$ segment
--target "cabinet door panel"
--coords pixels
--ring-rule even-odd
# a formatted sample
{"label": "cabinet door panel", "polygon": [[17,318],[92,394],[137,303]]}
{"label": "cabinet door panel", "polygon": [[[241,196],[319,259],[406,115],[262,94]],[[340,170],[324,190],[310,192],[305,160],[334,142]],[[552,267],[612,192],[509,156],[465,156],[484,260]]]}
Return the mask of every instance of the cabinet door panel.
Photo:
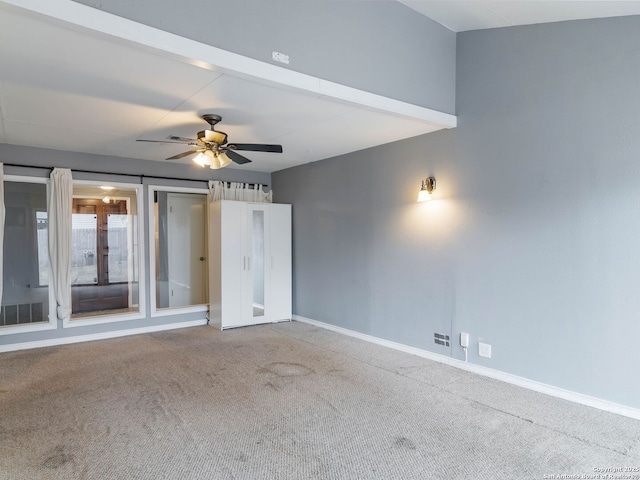
{"label": "cabinet door panel", "polygon": [[270,250],[269,254],[270,284],[268,311],[270,321],[275,321],[291,319],[292,290],[291,279],[292,254],[291,233],[291,205],[279,204],[269,204],[270,228]]}
{"label": "cabinet door panel", "polygon": [[243,268],[244,252],[245,246],[243,241],[245,229],[246,204],[241,202],[223,201],[221,211],[221,223],[220,227],[221,245],[221,306],[222,328],[246,325],[242,309],[243,301],[243,286],[246,282],[246,272]]}

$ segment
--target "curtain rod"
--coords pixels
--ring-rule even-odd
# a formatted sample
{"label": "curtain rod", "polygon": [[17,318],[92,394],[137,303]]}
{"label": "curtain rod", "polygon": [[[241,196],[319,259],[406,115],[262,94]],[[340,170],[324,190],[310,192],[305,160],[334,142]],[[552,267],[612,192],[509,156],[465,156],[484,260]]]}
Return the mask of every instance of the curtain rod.
{"label": "curtain rod", "polygon": [[[208,182],[210,180],[207,180],[179,177],[170,177],[150,175],[140,174],[114,173],[100,171],[77,169],[69,169],[73,172],[106,175],[113,175],[134,177],[138,177],[142,179],[147,178],[167,180],[175,180]],[[39,169],[52,170],[57,167],[48,167],[14,164],[2,162],[5,166],[28,168],[34,168]],[[266,184],[258,184],[254,182],[234,182],[239,183],[247,184],[251,186],[260,185],[264,187],[270,186]],[[217,179],[209,179],[213,181],[220,181],[224,183],[231,183],[233,182]]]}

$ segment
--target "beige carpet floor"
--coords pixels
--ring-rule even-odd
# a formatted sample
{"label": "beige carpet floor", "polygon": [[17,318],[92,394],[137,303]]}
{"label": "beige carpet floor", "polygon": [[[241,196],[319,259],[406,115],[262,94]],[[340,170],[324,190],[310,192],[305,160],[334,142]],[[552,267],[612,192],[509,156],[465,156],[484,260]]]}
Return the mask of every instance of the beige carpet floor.
{"label": "beige carpet floor", "polygon": [[224,331],[202,327],[66,346],[0,354],[0,478],[15,480],[54,479],[536,479],[593,475],[596,468],[640,467],[640,422],[563,401],[305,324],[294,322]]}

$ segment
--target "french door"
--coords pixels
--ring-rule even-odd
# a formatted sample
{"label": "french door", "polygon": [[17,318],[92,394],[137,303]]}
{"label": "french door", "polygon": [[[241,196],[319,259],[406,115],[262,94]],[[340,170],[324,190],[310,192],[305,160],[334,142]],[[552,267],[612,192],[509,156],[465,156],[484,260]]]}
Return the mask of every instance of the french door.
{"label": "french door", "polygon": [[74,314],[122,309],[129,308],[129,287],[127,265],[127,200],[111,200],[106,204],[103,199],[81,198],[74,198],[72,210],[72,230],[74,250],[72,254],[72,310]]}

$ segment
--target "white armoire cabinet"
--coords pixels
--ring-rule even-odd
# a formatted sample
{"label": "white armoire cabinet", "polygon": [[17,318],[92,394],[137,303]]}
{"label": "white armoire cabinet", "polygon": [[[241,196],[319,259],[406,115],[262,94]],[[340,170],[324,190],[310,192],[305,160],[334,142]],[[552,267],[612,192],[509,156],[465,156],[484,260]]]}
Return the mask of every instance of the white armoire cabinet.
{"label": "white armoire cabinet", "polygon": [[287,320],[291,320],[291,253],[291,205],[222,200],[211,204],[210,213],[209,258],[210,282],[210,322],[219,324],[222,329]]}

